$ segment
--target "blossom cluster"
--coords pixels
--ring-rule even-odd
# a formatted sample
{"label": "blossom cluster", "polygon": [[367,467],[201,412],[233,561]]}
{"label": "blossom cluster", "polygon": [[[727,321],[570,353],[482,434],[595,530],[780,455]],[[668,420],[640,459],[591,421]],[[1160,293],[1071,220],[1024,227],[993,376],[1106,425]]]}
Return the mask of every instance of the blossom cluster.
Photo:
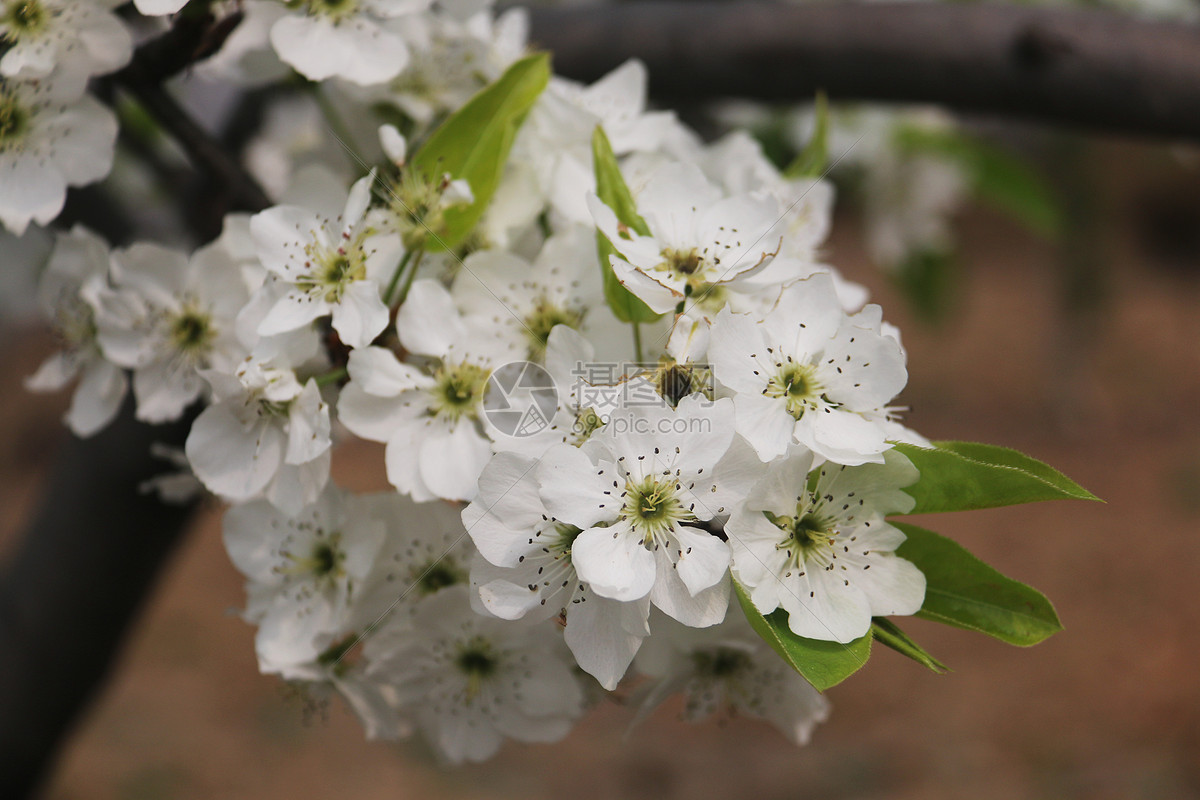
{"label": "blossom cluster", "polygon": [[[824,258],[834,191],[821,177],[786,178],[745,132],[706,143],[672,113],[647,109],[645,68],[631,61],[589,87],[553,77],[503,124],[497,169],[473,168],[489,155],[424,157],[480,90],[546,64],[525,53],[523,16],[470,1],[366,0],[350,3],[244,1],[240,25],[201,70],[230,81],[259,82],[290,69],[315,82],[365,149],[349,163],[329,125],[313,123],[303,144],[290,124],[246,152],[278,202],[255,214],[229,214],[221,237],[192,252],[146,242],[115,249],[83,227],[57,233],[38,296],[62,346],[27,382],[32,390],[57,390],[78,379],[66,422],[78,436],[93,435],[115,417],[131,387],[137,418],[153,424],[194,416],[177,474],[155,483],[171,499],[205,491],[225,501],[224,545],[247,582],[246,620],[258,627],[255,648],[262,671],[341,693],[377,739],[421,735],[449,761],[486,759],[506,740],[557,741],[607,692],[633,690],[646,711],[678,692],[689,720],[731,710],[767,720],[799,744],[828,713],[827,701],[753,631],[742,608],[780,617],[797,637],[847,644],[869,634],[873,618],[917,613],[925,599],[925,575],[895,552],[906,536],[885,518],[912,510],[917,470],[893,444],[927,442],[896,419],[908,368],[898,329]],[[83,94],[85,79],[128,62],[131,38],[109,2],[7,1],[0,31],[13,44],[0,61],[0,220],[14,233],[57,216],[66,188],[107,174],[116,130],[111,113]],[[352,437],[383,443],[388,493],[354,494],[330,480],[336,445]],[[174,14],[183,0],[137,0],[142,14]],[[370,146],[356,127],[375,113]]]}

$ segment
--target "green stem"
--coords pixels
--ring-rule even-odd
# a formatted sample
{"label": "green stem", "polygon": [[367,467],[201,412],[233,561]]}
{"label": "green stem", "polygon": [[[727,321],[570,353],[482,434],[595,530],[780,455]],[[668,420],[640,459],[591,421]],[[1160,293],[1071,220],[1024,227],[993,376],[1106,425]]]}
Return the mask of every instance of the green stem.
{"label": "green stem", "polygon": [[385,305],[391,307],[391,299],[394,294],[402,274],[405,268],[408,264],[413,254],[413,251],[407,251],[395,269],[388,284],[383,297]]}
{"label": "green stem", "polygon": [[313,376],[313,379],[319,387],[337,383],[349,377],[348,371],[345,367],[335,369],[321,375]]}
{"label": "green stem", "polygon": [[423,248],[416,251],[416,256],[410,269],[408,275],[400,292],[399,298],[397,300],[396,305],[402,305],[406,299],[415,277],[425,252]]}
{"label": "green stem", "polygon": [[643,346],[642,343],[639,323],[635,321],[630,324],[632,324],[633,336],[636,359],[639,364],[644,362]]}

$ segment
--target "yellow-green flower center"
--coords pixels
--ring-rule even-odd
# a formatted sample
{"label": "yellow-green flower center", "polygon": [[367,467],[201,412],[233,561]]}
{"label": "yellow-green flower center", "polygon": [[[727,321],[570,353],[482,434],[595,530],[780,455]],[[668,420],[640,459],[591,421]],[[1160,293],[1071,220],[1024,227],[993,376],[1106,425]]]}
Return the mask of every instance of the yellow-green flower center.
{"label": "yellow-green flower center", "polygon": [[354,13],[358,8],[360,0],[308,0],[308,12],[310,16],[326,16],[338,21]]}
{"label": "yellow-green flower center", "polygon": [[189,355],[202,356],[208,353],[217,332],[212,327],[210,315],[194,308],[186,308],[170,322],[170,331],[171,342],[178,351]]}
{"label": "yellow-green flower center", "polygon": [[627,482],[622,516],[631,523],[634,532],[642,534],[644,543],[649,546],[660,536],[674,529],[676,523],[696,520],[690,509],[684,507],[679,498],[679,485],[671,480],[665,480],[650,476],[636,483],[632,481]]}
{"label": "yellow-green flower center", "polygon": [[529,340],[529,354],[532,359],[539,360],[544,355],[550,333],[556,325],[565,325],[577,331],[582,323],[582,314],[575,310],[556,305],[544,297],[537,301],[533,309],[525,318],[524,322]]}
{"label": "yellow-green flower center", "polygon": [[487,380],[491,373],[490,369],[466,362],[455,364],[444,364],[434,375],[433,401],[431,411],[437,416],[441,416],[454,420],[464,416],[472,418],[476,416],[486,390]]}
{"label": "yellow-green flower center", "polygon": [[6,11],[0,21],[7,28],[0,38],[15,42],[24,36],[37,35],[45,30],[49,22],[51,14],[39,0],[20,0],[7,4]]}
{"label": "yellow-green flower center", "polygon": [[20,102],[14,92],[6,88],[0,80],[0,150],[10,144],[15,144],[23,138],[29,127],[30,113]]}
{"label": "yellow-green flower center", "polygon": [[769,379],[767,387],[764,391],[765,396],[784,399],[788,413],[797,419],[801,418],[806,411],[815,410],[828,401],[822,395],[823,389],[812,366],[789,361],[779,367],[775,375]]}

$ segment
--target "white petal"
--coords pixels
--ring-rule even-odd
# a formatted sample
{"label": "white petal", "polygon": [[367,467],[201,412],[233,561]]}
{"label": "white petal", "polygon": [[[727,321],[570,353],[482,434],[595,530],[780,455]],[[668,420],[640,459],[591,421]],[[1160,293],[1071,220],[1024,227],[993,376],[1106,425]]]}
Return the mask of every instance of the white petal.
{"label": "white petal", "polygon": [[627,525],[618,523],[610,527],[588,529],[579,534],[572,544],[572,561],[581,580],[588,584],[595,593],[615,600],[632,601],[645,597],[655,584],[655,557],[643,544],[641,538],[630,531]]}

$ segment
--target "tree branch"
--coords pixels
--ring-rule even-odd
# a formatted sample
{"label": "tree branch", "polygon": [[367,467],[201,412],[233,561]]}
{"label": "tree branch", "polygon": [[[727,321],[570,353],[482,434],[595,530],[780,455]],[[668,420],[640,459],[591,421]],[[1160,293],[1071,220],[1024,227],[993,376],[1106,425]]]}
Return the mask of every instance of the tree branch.
{"label": "tree branch", "polygon": [[181,539],[193,508],[163,505],[156,496],[139,493],[140,482],[170,468],[147,452],[154,440],[182,445],[191,420],[154,428],[134,421],[131,401],[116,422],[96,436],[83,440],[74,437],[64,440],[38,510],[18,546],[0,572],[0,754],[0,797],[19,799],[33,795],[74,720],[107,675],[126,632],[170,554]]}
{"label": "tree branch", "polygon": [[760,3],[658,2],[587,8],[536,9],[532,15],[532,40],[554,52],[556,73],[589,82],[631,57],[647,63],[652,95],[670,100],[727,97],[801,101],[823,88],[833,99],[941,104],[958,111],[997,115],[1106,132],[1200,140],[1200,26],[1142,21],[1104,11],[976,4],[877,3],[823,3],[795,6]]}
{"label": "tree branch", "polygon": [[256,181],[164,88],[164,81],[214,52],[241,20],[240,12],[218,19],[208,13],[194,15],[180,15],[173,26],[164,34],[139,46],[128,65],[108,79],[112,84],[122,87],[180,143],[196,167],[219,180],[228,190],[231,210],[257,211],[272,205],[270,199]]}

